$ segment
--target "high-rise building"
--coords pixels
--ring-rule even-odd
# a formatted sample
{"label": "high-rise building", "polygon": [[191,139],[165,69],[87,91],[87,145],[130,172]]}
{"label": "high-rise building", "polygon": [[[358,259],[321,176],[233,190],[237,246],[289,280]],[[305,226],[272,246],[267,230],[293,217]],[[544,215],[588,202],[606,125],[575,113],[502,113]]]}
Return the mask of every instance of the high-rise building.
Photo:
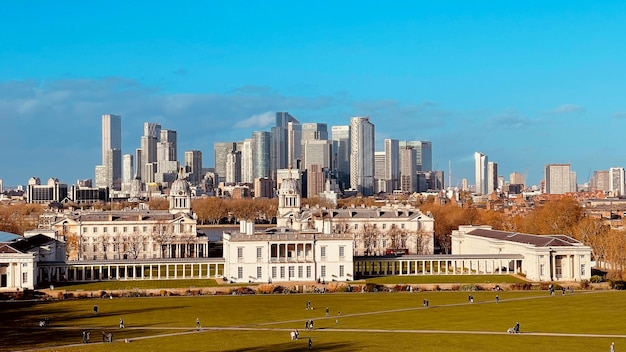
{"label": "high-rise building", "polygon": [[525,179],[524,174],[516,172],[514,172],[510,174],[509,182],[510,184],[514,184],[525,185]]}
{"label": "high-rise building", "polygon": [[429,171],[433,170],[432,161],[432,142],[428,141],[399,141],[399,148],[412,147],[415,151],[415,157],[416,171]]}
{"label": "high-rise building", "polygon": [[287,125],[287,168],[300,169],[302,168],[301,162],[302,160],[302,126],[299,122],[295,121],[290,121]]}
{"label": "high-rise building", "polygon": [[333,158],[332,141],[326,140],[303,140],[302,145],[302,168],[307,169],[308,171],[310,165],[318,165],[325,170],[331,170]]}
{"label": "high-rise building", "polygon": [[609,170],[609,189],[613,194],[615,196],[625,196],[625,169],[622,167],[611,167]]}
{"label": "high-rise building", "polygon": [[320,165],[312,164],[307,169],[307,197],[317,197],[320,193],[324,192],[324,187],[326,179],[324,171]]}
{"label": "high-rise building", "polygon": [[400,160],[399,153],[399,141],[394,139],[384,139],[385,165],[385,176],[388,185],[387,190],[388,193],[392,193],[394,190],[399,189]]}
{"label": "high-rise building", "polygon": [[252,144],[253,176],[254,179],[261,178],[269,178],[271,171],[271,154],[270,156],[271,135],[269,132],[257,131],[253,133]]}
{"label": "high-rise building", "polygon": [[108,114],[102,115],[102,167],[96,173],[96,187],[108,187],[114,190],[120,190],[122,181],[121,134],[121,116]]}
{"label": "high-rise building", "polygon": [[250,138],[244,140],[242,145],[241,158],[241,178],[243,183],[254,183],[253,172],[253,162],[252,155],[253,157],[252,142],[253,140]]}
{"label": "high-rise building", "polygon": [[155,182],[155,174],[157,171],[157,143],[159,142],[161,135],[161,125],[157,123],[145,122],[144,125],[144,134],[141,138],[141,159],[137,161],[137,168],[141,169],[138,173],[141,177],[142,182],[145,183]]}
{"label": "high-rise building", "polygon": [[487,193],[485,194],[489,194],[498,189],[498,166],[497,162],[495,162],[489,161],[487,165]]}
{"label": "high-rise building", "polygon": [[331,137],[333,141],[333,145],[334,163],[333,168],[343,188],[347,188],[350,183],[350,157],[351,153],[350,132],[350,126],[331,126]]}
{"label": "high-rise building", "polygon": [[202,152],[199,150],[189,150],[185,152],[185,169],[187,173],[189,173],[188,179],[191,184],[195,186],[201,184],[204,177],[202,167]]}
{"label": "high-rise building", "polygon": [[388,184],[386,176],[387,176],[386,169],[386,156],[384,151],[374,152],[374,172],[375,186],[374,193],[388,193]]}
{"label": "high-rise building", "polygon": [[226,163],[228,154],[236,151],[236,142],[215,142],[214,145],[214,170],[217,175],[217,184],[226,181]]}
{"label": "high-rise building", "polygon": [[489,193],[487,185],[488,169],[488,158],[485,154],[478,152],[474,152],[475,168],[475,193],[479,195],[485,195]]}
{"label": "high-rise building", "polygon": [[416,152],[415,149],[409,146],[405,146],[399,150],[400,158],[400,190],[405,193],[414,193],[417,189],[417,185],[415,157]]}
{"label": "high-rise building", "polygon": [[576,174],[570,170],[570,163],[566,164],[547,164],[545,167],[545,193],[552,194],[564,194],[568,192],[576,192],[577,187],[576,182]]}
{"label": "high-rise building", "polygon": [[134,171],[133,154],[124,154],[122,157],[122,190],[126,192],[130,191],[131,184],[134,178]]}
{"label": "high-rise building", "polygon": [[235,184],[241,182],[241,152],[237,151],[228,153],[226,163],[226,178],[225,182],[231,184]]}
{"label": "high-rise building", "polygon": [[173,130],[162,129],[160,133],[160,137],[159,141],[157,145],[157,161],[177,161],[177,132]]}
{"label": "high-rise building", "polygon": [[[295,126],[300,124],[299,121],[292,116],[287,112],[276,112],[276,125],[271,130],[271,142],[270,153],[271,157],[270,162],[269,161],[272,178],[275,178],[276,170],[289,167],[289,132],[288,134],[289,123],[292,123],[292,130],[298,130]],[[294,135],[292,139],[294,143],[298,136]],[[292,149],[295,155],[295,150]]]}
{"label": "high-rise building", "polygon": [[302,142],[306,141],[315,140],[328,140],[328,129],[327,124],[323,123],[302,123]]}
{"label": "high-rise building", "polygon": [[610,191],[610,179],[608,170],[600,170],[598,171],[594,171],[593,175],[590,181],[590,186],[592,191],[598,191],[596,190],[605,191]]}
{"label": "high-rise building", "polygon": [[371,196],[374,192],[374,161],[375,139],[375,126],[370,122],[369,117],[353,117],[351,120],[351,139],[350,178],[351,188],[365,196]]}

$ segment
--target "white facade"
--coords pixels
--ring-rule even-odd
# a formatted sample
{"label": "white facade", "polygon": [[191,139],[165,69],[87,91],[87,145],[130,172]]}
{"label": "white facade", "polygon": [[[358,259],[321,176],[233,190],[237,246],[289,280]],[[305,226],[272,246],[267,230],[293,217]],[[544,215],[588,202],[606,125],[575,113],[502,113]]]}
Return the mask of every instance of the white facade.
{"label": "white facade", "polygon": [[488,171],[488,158],[485,154],[478,152],[474,152],[475,166],[475,193],[478,195],[484,195],[489,193],[487,185]]}
{"label": "white facade", "polygon": [[353,242],[350,236],[338,234],[324,234],[317,232],[297,231],[285,228],[271,228],[261,232],[255,232],[253,228],[242,222],[243,231],[232,233],[227,232],[223,234],[225,266],[223,276],[232,282],[261,282],[318,281],[347,281],[352,280],[353,266]]}
{"label": "white facade", "polygon": [[[457,255],[492,254],[519,254],[524,258],[510,263],[506,270],[517,272],[525,275],[527,279],[535,281],[575,281],[588,280],[591,276],[591,248],[566,235],[535,235],[492,230],[490,226],[468,226],[459,226],[459,229],[452,232],[452,254]],[[493,270],[496,268],[487,268]]]}

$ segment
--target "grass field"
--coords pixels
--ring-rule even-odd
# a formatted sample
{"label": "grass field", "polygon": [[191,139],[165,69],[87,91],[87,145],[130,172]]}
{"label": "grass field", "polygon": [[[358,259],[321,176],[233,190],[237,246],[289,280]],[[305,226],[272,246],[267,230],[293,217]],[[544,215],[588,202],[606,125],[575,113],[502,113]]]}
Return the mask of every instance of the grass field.
{"label": "grass field", "polygon": [[[425,292],[308,294],[127,298],[24,302],[1,302],[0,351],[39,349],[46,351],[306,351],[308,339],[312,340],[313,350],[324,351],[563,351],[607,351],[611,342],[615,341],[617,351],[626,350],[626,324],[623,319],[626,308],[626,291],[578,291],[573,294],[549,296],[546,291],[473,291],[474,303],[468,303],[468,292]],[[522,334],[511,335],[504,332],[518,320],[521,324]],[[114,333],[114,344],[101,344],[102,331]],[[51,326],[40,329],[36,324],[43,316],[51,319]],[[83,330],[91,331],[91,344],[81,344]],[[299,328],[301,340],[291,341],[288,333]],[[315,329],[309,332],[304,329],[305,320],[315,320]],[[126,329],[118,329],[119,318],[124,317]],[[200,331],[195,330],[196,317],[200,319],[202,327]],[[430,307],[425,308],[421,305],[424,299],[430,300]],[[307,300],[311,302],[315,309],[305,310]],[[330,309],[330,318],[325,316],[325,307]],[[94,305],[98,306],[99,314],[92,313]],[[500,298],[500,303],[495,302],[496,293]]]}

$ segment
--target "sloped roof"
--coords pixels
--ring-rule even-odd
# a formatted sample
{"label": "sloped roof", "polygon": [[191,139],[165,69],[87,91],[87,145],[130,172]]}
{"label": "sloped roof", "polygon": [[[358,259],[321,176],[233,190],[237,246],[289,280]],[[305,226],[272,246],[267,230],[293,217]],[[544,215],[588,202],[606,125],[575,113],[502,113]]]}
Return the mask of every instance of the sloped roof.
{"label": "sloped roof", "polygon": [[575,239],[565,235],[536,235],[513,232],[509,232],[496,230],[482,229],[476,229],[466,233],[469,235],[500,240],[532,245],[536,247],[563,247],[582,246],[583,244]]}
{"label": "sloped roof", "polygon": [[13,248],[8,244],[4,243],[6,244],[0,244],[0,253],[20,253],[20,252]]}
{"label": "sloped roof", "polygon": [[31,237],[18,241],[14,243],[10,244],[10,246],[18,251],[22,252],[26,252],[31,249],[38,247],[55,240],[51,238],[42,234],[38,234]]}
{"label": "sloped roof", "polygon": [[339,219],[343,218],[348,219],[382,219],[411,220],[421,217],[419,216],[427,217],[418,209],[393,209],[363,208],[343,208],[341,209],[324,210],[320,212],[322,213],[316,212],[317,216],[321,215]]}

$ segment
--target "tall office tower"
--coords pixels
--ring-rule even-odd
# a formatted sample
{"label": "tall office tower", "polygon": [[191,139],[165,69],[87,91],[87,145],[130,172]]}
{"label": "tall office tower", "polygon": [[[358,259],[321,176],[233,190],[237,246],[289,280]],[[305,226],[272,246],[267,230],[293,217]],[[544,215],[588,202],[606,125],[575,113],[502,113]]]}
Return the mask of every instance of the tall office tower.
{"label": "tall office tower", "polygon": [[575,192],[577,187],[576,184],[576,175],[570,169],[570,163],[566,164],[547,164],[545,167],[545,193],[552,194],[564,194],[568,192]]}
{"label": "tall office tower", "polygon": [[217,175],[217,181],[216,185],[220,183],[226,181],[226,165],[227,155],[236,150],[236,142],[215,142],[214,145],[214,171]]}
{"label": "tall office tower", "polygon": [[141,138],[141,159],[137,159],[137,165],[136,167],[141,169],[138,173],[140,176],[143,183],[154,182],[154,174],[157,169],[156,165],[157,159],[157,144],[159,141],[161,134],[161,125],[157,123],[145,122],[144,125],[144,134]]}
{"label": "tall office tower", "polygon": [[253,179],[262,178],[269,178],[271,173],[271,157],[270,152],[271,146],[271,136],[270,132],[258,131],[253,132],[252,145]]}
{"label": "tall office tower", "polygon": [[[271,130],[271,145],[270,150],[271,158],[270,162],[271,176],[274,180],[276,177],[276,170],[289,167],[289,144],[288,127],[289,123],[292,123],[292,130],[294,126],[300,122],[287,112],[276,112],[276,125]],[[294,135],[294,142],[296,138]]]}
{"label": "tall office tower", "polygon": [[416,151],[415,149],[409,146],[404,147],[399,149],[400,165],[400,185],[399,189],[405,193],[411,193],[417,191],[417,185],[415,157]]}
{"label": "tall office tower", "polygon": [[593,175],[590,181],[590,187],[592,191],[600,190],[605,192],[610,190],[610,179],[608,170],[600,170],[598,171],[594,171]]}
{"label": "tall office tower", "polygon": [[232,184],[241,182],[241,152],[236,151],[228,154],[226,162],[226,178],[225,182]]}
{"label": "tall office tower", "polygon": [[0,179],[0,193],[3,193],[3,181],[4,180]]}
{"label": "tall office tower", "polygon": [[326,140],[305,140],[302,145],[302,169],[309,169],[309,165],[319,165],[325,170],[331,170],[333,159],[332,141]]}
{"label": "tall office tower", "polygon": [[524,185],[525,183],[524,175],[522,173],[514,172],[510,174],[509,183],[511,184],[515,184]]}
{"label": "tall office tower", "polygon": [[116,115],[106,114],[102,116],[102,168],[96,167],[96,187],[108,187],[114,190],[120,190],[122,181],[121,139],[121,117]]}
{"label": "tall office tower", "polygon": [[369,117],[353,117],[351,120],[351,136],[350,179],[351,188],[365,196],[371,196],[374,192],[374,161],[375,139],[375,126],[370,122]]}
{"label": "tall office tower", "polygon": [[386,177],[388,185],[387,193],[390,193],[399,188],[400,160],[399,153],[399,141],[394,139],[384,139],[384,149],[386,161],[385,160],[386,166],[385,165]]}
{"label": "tall office tower", "polygon": [[302,144],[302,126],[297,122],[288,122],[287,129],[287,167],[295,169],[301,169],[302,153],[301,142]]}
{"label": "tall office tower", "polygon": [[185,152],[185,170],[188,174],[188,179],[191,184],[195,186],[201,184],[204,176],[202,168],[202,152],[199,150],[189,150]]}
{"label": "tall office tower", "polygon": [[488,170],[488,157],[480,152],[475,152],[474,156],[475,162],[475,193],[479,195],[484,195],[489,193],[487,184]]}
{"label": "tall office tower", "polygon": [[428,141],[399,141],[399,148],[403,148],[408,146],[411,147],[415,150],[416,154],[415,165],[416,163],[416,171],[433,171],[432,160],[432,142]]}
{"label": "tall office tower", "polygon": [[498,164],[495,162],[488,162],[487,167],[487,193],[485,194],[490,194],[494,191],[498,189]]}
{"label": "tall office tower", "polygon": [[388,193],[388,183],[386,177],[386,159],[384,151],[374,152],[374,176],[375,182],[374,193]]}
{"label": "tall office tower", "polygon": [[322,169],[321,165],[311,164],[307,169],[307,198],[315,197],[319,196],[320,193],[324,192],[325,181],[326,181],[324,170]]}
{"label": "tall office tower", "polygon": [[160,137],[159,141],[157,145],[157,161],[177,161],[177,132],[173,130],[166,130],[164,129],[160,131]]}
{"label": "tall office tower", "polygon": [[253,153],[252,148],[252,139],[245,139],[242,144],[241,157],[241,181],[244,183],[254,183],[253,174],[253,166],[252,157]]}
{"label": "tall office tower", "polygon": [[625,169],[621,167],[611,167],[609,170],[609,188],[612,193],[616,196],[624,196],[625,186]]}
{"label": "tall office tower", "polygon": [[323,123],[302,123],[302,141],[313,140],[328,140],[328,129],[327,124]]}
{"label": "tall office tower", "polygon": [[350,126],[331,126],[331,137],[333,141],[334,164],[332,168],[336,173],[337,177],[342,185],[342,188],[347,188],[350,183],[350,157],[351,153],[350,132]]}
{"label": "tall office tower", "polygon": [[124,154],[122,157],[122,191],[128,192],[130,189],[132,181],[134,178],[134,169],[133,158],[134,158],[132,154]]}
{"label": "tall office tower", "polygon": [[468,181],[466,178],[463,178],[461,181],[461,190],[463,191],[467,191],[469,190],[469,186]]}

